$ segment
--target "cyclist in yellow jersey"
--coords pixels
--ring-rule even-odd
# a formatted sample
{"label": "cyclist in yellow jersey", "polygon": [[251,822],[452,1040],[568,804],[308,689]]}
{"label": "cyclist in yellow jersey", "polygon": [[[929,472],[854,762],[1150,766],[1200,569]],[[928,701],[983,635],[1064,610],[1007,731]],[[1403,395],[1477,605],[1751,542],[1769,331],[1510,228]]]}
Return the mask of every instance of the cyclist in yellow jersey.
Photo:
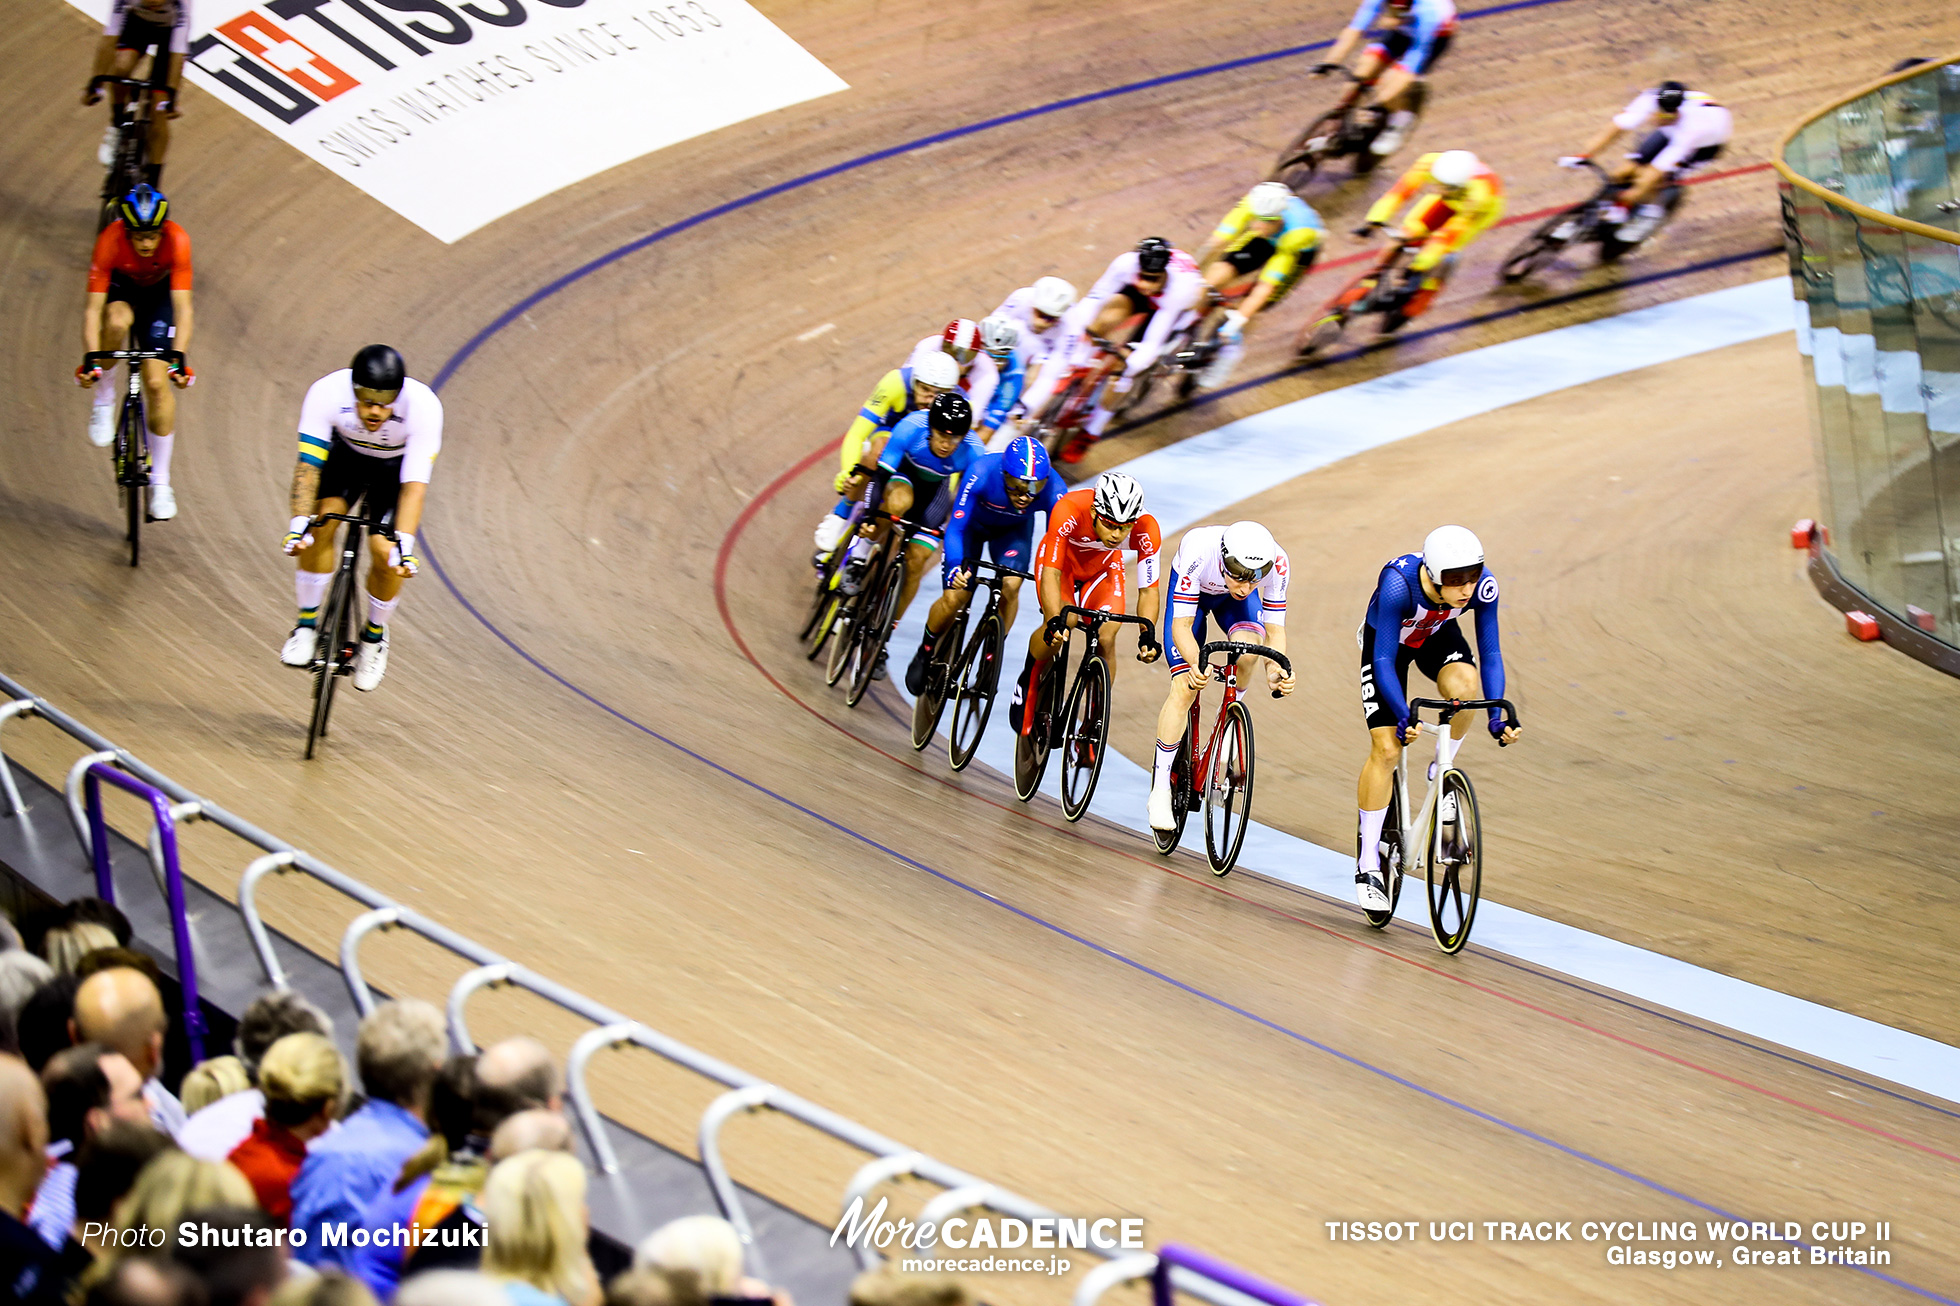
{"label": "cyclist in yellow jersey", "polygon": [[891,370],[878,383],[849,427],[840,447],[841,468],[832,485],[842,498],[816,529],[814,539],[820,555],[827,555],[842,538],[852,509],[882,451],[884,440],[901,419],[913,412],[926,410],[939,395],[961,386],[960,366],[951,356],[943,353],[921,358],[917,364]]}
{"label": "cyclist in yellow jersey", "polygon": [[1208,285],[1228,305],[1234,292],[1244,297],[1228,309],[1218,333],[1223,345],[1199,378],[1199,385],[1211,389],[1225,383],[1243,352],[1243,333],[1248,321],[1264,309],[1277,305],[1311,268],[1324,242],[1325,228],[1320,215],[1282,182],[1265,182],[1253,187],[1219,224],[1195,258]]}
{"label": "cyclist in yellow jersey", "polygon": [[[1399,324],[1420,315],[1431,303],[1452,270],[1457,256],[1502,216],[1505,208],[1501,181],[1492,170],[1470,151],[1454,150],[1423,155],[1369,210],[1365,224],[1353,234],[1366,240],[1393,222],[1395,212],[1421,191],[1425,195],[1411,207],[1402,224],[1402,239],[1422,244],[1404,272],[1399,314],[1384,319]],[[1393,247],[1383,257],[1392,257]]]}

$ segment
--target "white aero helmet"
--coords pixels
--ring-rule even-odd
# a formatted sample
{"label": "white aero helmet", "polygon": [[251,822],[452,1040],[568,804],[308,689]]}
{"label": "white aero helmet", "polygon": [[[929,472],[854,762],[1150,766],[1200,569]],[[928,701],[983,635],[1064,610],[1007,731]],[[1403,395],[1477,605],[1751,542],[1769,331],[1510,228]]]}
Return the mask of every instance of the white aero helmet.
{"label": "white aero helmet", "polygon": [[1076,289],[1071,283],[1057,276],[1043,276],[1033,283],[1031,305],[1033,309],[1051,317],[1058,317],[1072,307],[1077,298]]}
{"label": "white aero helmet", "polygon": [[1093,504],[1095,512],[1117,523],[1133,522],[1142,515],[1144,500],[1143,487],[1134,477],[1119,471],[1109,471],[1102,474],[1095,484]]}
{"label": "white aero helmet", "polygon": [[1445,151],[1439,155],[1430,170],[1431,177],[1438,186],[1452,189],[1464,187],[1484,166],[1474,153],[1461,149]]}
{"label": "white aero helmet", "polygon": [[1278,545],[1269,531],[1261,524],[1250,521],[1240,521],[1226,527],[1222,535],[1221,560],[1228,577],[1244,582],[1262,579],[1271,569],[1278,557]]}
{"label": "white aero helmet", "polygon": [[990,355],[1001,357],[1011,352],[1019,342],[1020,330],[1019,324],[1013,318],[1002,315],[992,315],[982,320],[979,325],[979,337],[982,349]]}
{"label": "white aero helmet", "polygon": [[1249,191],[1245,198],[1245,203],[1253,218],[1261,220],[1271,220],[1281,218],[1288,202],[1295,198],[1293,191],[1283,183],[1275,181],[1259,183]]}
{"label": "white aero helmet", "polygon": [[1483,546],[1475,534],[1461,525],[1444,525],[1433,530],[1425,539],[1422,556],[1424,567],[1436,585],[1473,583],[1482,572],[1485,558]]}
{"label": "white aero helmet", "polygon": [[913,369],[913,381],[935,387],[941,390],[950,390],[958,387],[961,380],[961,370],[957,361],[949,354],[942,351],[928,354]]}

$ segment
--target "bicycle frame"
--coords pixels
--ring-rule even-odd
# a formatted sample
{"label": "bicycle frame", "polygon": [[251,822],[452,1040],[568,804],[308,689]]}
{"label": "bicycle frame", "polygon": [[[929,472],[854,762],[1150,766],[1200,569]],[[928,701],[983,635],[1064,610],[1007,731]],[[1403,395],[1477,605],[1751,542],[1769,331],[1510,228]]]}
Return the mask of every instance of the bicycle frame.
{"label": "bicycle frame", "polygon": [[148,513],[143,493],[150,486],[147,412],[142,383],[142,363],[155,360],[173,367],[183,364],[183,353],[173,350],[123,350],[95,350],[85,354],[84,367],[93,368],[121,361],[128,364],[128,385],[118,415],[113,449],[116,483],[123,498],[131,566],[140,565],[140,528]]}
{"label": "bicycle frame", "polygon": [[312,759],[319,739],[327,735],[336,678],[353,673],[351,616],[359,580],[358,561],[365,534],[371,533],[398,543],[396,532],[386,522],[345,513],[324,513],[311,517],[306,530],[310,533],[337,521],[348,525],[339,545],[339,556],[322,610],[319,614],[313,658],[308,668],[315,675],[314,700],[304,757]]}

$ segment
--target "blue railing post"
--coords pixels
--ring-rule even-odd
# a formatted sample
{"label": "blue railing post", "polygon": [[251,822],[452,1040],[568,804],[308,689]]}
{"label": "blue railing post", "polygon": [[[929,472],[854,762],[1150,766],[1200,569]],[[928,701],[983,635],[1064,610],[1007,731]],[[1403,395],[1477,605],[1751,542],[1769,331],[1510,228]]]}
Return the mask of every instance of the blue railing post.
{"label": "blue railing post", "polygon": [[161,789],[122,772],[104,761],[90,765],[85,779],[86,803],[98,897],[113,905],[115,897],[107,832],[100,789],[103,779],[151,803],[165,868],[166,887],[182,1000],[184,1026],[193,1066],[204,1060],[203,1039],[207,1031],[199,998],[193,947],[186,906],[176,830],[169,796]]}

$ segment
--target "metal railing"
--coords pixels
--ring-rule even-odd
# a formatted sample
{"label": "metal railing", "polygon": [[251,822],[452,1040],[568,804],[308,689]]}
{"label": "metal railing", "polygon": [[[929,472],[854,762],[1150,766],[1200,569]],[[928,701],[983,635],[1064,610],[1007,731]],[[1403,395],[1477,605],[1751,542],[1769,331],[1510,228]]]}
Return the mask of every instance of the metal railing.
{"label": "metal railing", "polygon": [[[268,984],[283,990],[289,986],[259,909],[259,889],[266,876],[300,872],[366,908],[346,925],[339,946],[339,969],[360,1014],[371,1014],[376,1004],[360,965],[360,945],[373,932],[405,929],[473,964],[453,985],[446,1001],[450,1039],[459,1053],[476,1049],[466,1021],[469,997],[486,987],[518,987],[590,1022],[594,1027],[575,1041],[566,1060],[566,1097],[601,1172],[617,1180],[621,1166],[587,1086],[588,1063],[602,1048],[637,1047],[728,1088],[705,1109],[696,1131],[701,1166],[723,1215],[739,1231],[750,1272],[765,1281],[770,1277],[741,1193],[721,1157],[720,1132],[733,1117],[772,1110],[871,1155],[847,1183],[840,1213],[884,1183],[912,1175],[945,1190],[927,1204],[921,1219],[942,1220],[961,1210],[987,1208],[1023,1220],[1060,1218],[1053,1211],[915,1150],[643,1025],[395,902],[371,887],[198,796],[2,674],[0,690],[14,700],[0,705],[0,728],[17,716],[39,717],[92,750],[70,768],[63,793],[78,841],[96,868],[98,887],[105,883],[109,841],[98,788],[103,780],[150,800],[156,821],[148,842],[152,867],[170,902],[188,1008],[195,1009],[195,981],[178,858],[177,826],[187,819],[201,819],[265,851],[245,868],[238,883],[237,906]],[[1250,1294],[1242,1284],[1261,1282],[1194,1252],[1199,1261],[1179,1261],[1174,1277],[1177,1288],[1219,1306],[1244,1306],[1254,1297],[1273,1306],[1297,1306],[1304,1298]],[[1106,1287],[1154,1271],[1159,1257],[1120,1256],[1093,1246],[1085,1250],[1110,1261],[1088,1276]],[[13,817],[25,813],[2,751],[0,781]],[[878,1254],[868,1246],[853,1249],[866,1269],[877,1264]],[[1141,1272],[1108,1273],[1147,1261]]]}

